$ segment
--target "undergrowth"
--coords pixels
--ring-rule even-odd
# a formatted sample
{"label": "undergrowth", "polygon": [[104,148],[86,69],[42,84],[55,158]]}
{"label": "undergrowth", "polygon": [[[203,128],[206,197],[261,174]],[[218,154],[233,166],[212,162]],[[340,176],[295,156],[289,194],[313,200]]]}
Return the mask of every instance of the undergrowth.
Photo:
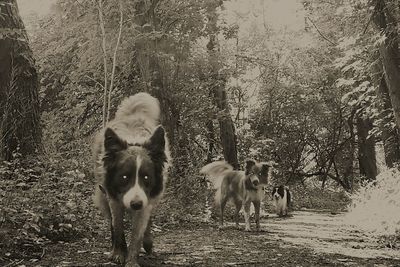
{"label": "undergrowth", "polygon": [[82,170],[81,164],[74,160],[66,160],[60,157],[33,159],[23,159],[17,157],[11,162],[5,161],[0,163],[0,229],[0,250],[5,252],[5,256],[9,258],[35,258],[40,259],[42,252],[41,246],[52,242],[66,242],[89,236],[97,224],[89,223],[88,218],[96,218],[96,213],[92,206],[91,199],[93,180],[88,172]]}
{"label": "undergrowth", "polygon": [[[0,163],[0,251],[5,251],[0,257],[0,264],[17,259],[25,259],[31,261],[39,261],[43,256],[45,247],[51,243],[62,242],[73,242],[83,238],[90,239],[97,235],[108,235],[109,228],[108,223],[94,206],[92,199],[95,180],[92,172],[90,159],[85,157],[67,157],[60,153],[37,158],[23,159],[17,155],[12,162],[4,161]],[[188,173],[188,177],[192,179],[189,183],[183,179],[172,175],[161,204],[154,215],[153,221],[156,226],[165,227],[171,224],[200,221],[203,216],[205,201],[204,186],[202,180]]]}
{"label": "undergrowth", "polygon": [[399,246],[400,232],[400,171],[395,168],[383,170],[377,177],[376,181],[361,186],[357,193],[353,194],[352,199],[352,203],[349,208],[349,212],[346,218],[346,222],[380,237],[387,246],[392,247]]}

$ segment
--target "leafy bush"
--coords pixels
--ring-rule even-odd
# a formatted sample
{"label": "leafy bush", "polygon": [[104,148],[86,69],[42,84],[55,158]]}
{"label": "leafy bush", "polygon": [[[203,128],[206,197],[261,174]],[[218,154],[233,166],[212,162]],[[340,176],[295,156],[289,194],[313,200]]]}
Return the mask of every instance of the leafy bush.
{"label": "leafy bush", "polygon": [[[86,174],[77,161],[69,160],[52,154],[51,158],[25,159],[18,157],[13,162],[0,162],[0,228],[5,230],[0,232],[0,250],[8,252],[10,258],[40,257],[42,253],[40,246],[52,242],[76,240],[77,237],[89,237],[94,228],[100,224],[87,224],[88,218],[96,218],[97,213],[92,204],[93,179]],[[33,244],[39,245],[37,251],[31,251]]]}
{"label": "leafy bush", "polygon": [[384,235],[389,236],[400,235],[400,178],[400,171],[396,168],[383,170],[377,177],[377,180],[360,187],[359,191],[352,196],[352,203],[349,209],[350,211],[346,218],[347,222],[372,233],[382,236]]}

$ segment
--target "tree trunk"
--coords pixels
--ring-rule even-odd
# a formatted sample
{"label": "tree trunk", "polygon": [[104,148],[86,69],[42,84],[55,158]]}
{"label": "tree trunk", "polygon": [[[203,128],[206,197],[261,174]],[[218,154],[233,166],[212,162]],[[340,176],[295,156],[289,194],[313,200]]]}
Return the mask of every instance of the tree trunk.
{"label": "tree trunk", "polygon": [[[187,172],[190,167],[190,142],[188,133],[181,123],[181,111],[178,103],[174,98],[173,91],[168,89],[168,68],[163,66],[159,57],[160,52],[165,52],[166,46],[164,37],[155,38],[138,38],[135,44],[136,52],[133,61],[138,74],[141,76],[142,83],[146,84],[146,90],[158,99],[160,103],[161,113],[161,121],[167,132],[173,159],[180,164],[174,164],[170,181],[174,181],[172,184],[177,188],[187,192],[191,184],[191,180],[187,179]],[[137,25],[139,25],[143,35],[151,35],[153,31],[159,31],[160,24],[155,10],[159,0],[153,0],[147,1],[143,0],[135,1],[135,15],[134,20]]]}
{"label": "tree trunk", "polygon": [[395,163],[400,163],[400,142],[397,127],[390,127],[393,122],[393,112],[389,94],[385,79],[386,78],[382,77],[379,85],[377,88],[377,92],[381,100],[382,106],[383,111],[381,112],[382,120],[380,124],[381,134],[384,147],[385,161],[387,166],[390,168],[394,167]]}
{"label": "tree trunk", "polygon": [[228,103],[225,88],[218,86],[218,88],[213,88],[214,96],[214,100],[216,105],[220,111],[218,118],[220,129],[220,135],[221,143],[225,160],[234,167],[235,170],[240,168],[238,161],[237,154],[237,138],[235,132],[235,127],[232,120],[229,108],[228,107]]}
{"label": "tree trunk", "polygon": [[237,138],[235,132],[235,127],[231,116],[225,87],[226,85],[226,78],[221,73],[221,65],[219,61],[218,41],[217,39],[218,29],[217,25],[218,15],[216,10],[223,2],[216,1],[208,5],[207,14],[208,21],[207,28],[209,32],[209,41],[207,45],[207,48],[209,56],[210,72],[209,72],[211,84],[210,85],[210,92],[213,97],[214,103],[218,109],[219,112],[217,116],[220,128],[220,138],[225,160],[235,168],[233,169],[239,169],[240,167],[237,156]]}
{"label": "tree trunk", "polygon": [[206,124],[207,130],[208,152],[207,150],[207,163],[211,163],[213,159],[213,155],[215,139],[215,134],[213,120],[209,119]]}
{"label": "tree trunk", "polygon": [[374,135],[368,136],[369,132],[373,127],[371,120],[368,118],[362,118],[358,117],[356,124],[357,128],[358,144],[358,150],[360,174],[365,176],[369,181],[375,180],[377,175],[376,157],[375,150],[375,140]]}
{"label": "tree trunk", "polygon": [[[347,153],[343,175],[343,181],[342,186],[348,191],[353,190],[354,186],[354,163],[355,159],[356,141],[354,126],[354,119],[356,111],[353,109],[350,114],[349,118],[347,118],[348,130],[349,128],[350,139],[347,145],[345,145],[345,146],[349,147],[343,151],[347,151]],[[335,168],[336,170],[336,166],[335,164]]]}
{"label": "tree trunk", "polygon": [[38,92],[39,88],[38,77],[32,52],[28,43],[28,38],[22,21],[19,15],[17,4],[15,0],[0,0],[0,7],[1,12],[0,19],[0,114],[1,118],[0,135],[1,144],[0,151],[0,157],[6,160],[13,159],[16,151],[23,156],[35,154],[41,150],[41,133],[39,103]]}
{"label": "tree trunk", "polygon": [[385,0],[376,0],[375,5],[375,13],[374,19],[377,26],[384,32],[386,39],[380,46],[379,50],[382,61],[383,68],[391,102],[393,108],[395,121],[398,129],[400,129],[400,71],[399,58],[400,60],[399,46],[397,28],[397,23],[390,10],[387,6]]}

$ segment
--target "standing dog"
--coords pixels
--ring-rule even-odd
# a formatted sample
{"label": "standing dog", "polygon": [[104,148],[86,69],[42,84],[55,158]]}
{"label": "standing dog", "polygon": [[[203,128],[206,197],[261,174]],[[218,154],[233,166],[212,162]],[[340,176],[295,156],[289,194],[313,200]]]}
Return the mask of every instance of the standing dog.
{"label": "standing dog", "polygon": [[264,195],[263,186],[267,185],[271,165],[268,163],[258,163],[253,160],[247,160],[246,162],[245,171],[237,171],[233,170],[233,167],[224,161],[219,161],[211,163],[203,167],[200,172],[203,174],[209,175],[212,179],[212,183],[217,190],[215,198],[217,206],[219,206],[221,214],[220,222],[220,226],[223,227],[223,217],[226,204],[228,200],[232,199],[236,208],[235,218],[236,226],[239,226],[239,212],[243,204],[244,208],[245,218],[245,230],[250,232],[250,206],[252,202],[255,209],[256,231],[260,229],[259,221],[260,207],[261,201]]}
{"label": "standing dog", "polygon": [[[153,209],[160,200],[166,183],[168,164],[170,162],[168,144],[163,127],[158,125],[160,112],[158,100],[146,93],[139,93],[124,100],[119,107],[114,120],[110,121],[103,130],[99,132],[95,139],[94,147],[95,167],[95,174],[97,181],[95,196],[95,203],[111,221],[112,251],[110,259],[118,263],[126,262],[126,266],[138,266],[137,259],[142,243],[146,253],[151,253],[153,241],[150,228],[151,226],[150,217]],[[126,211],[132,218],[131,242],[128,250],[125,239],[123,218]]]}
{"label": "standing dog", "polygon": [[272,195],[273,200],[276,210],[276,212],[279,217],[286,216],[287,216],[288,212],[288,207],[291,203],[291,194],[289,190],[286,186],[280,185],[282,186],[276,186],[273,188]]}

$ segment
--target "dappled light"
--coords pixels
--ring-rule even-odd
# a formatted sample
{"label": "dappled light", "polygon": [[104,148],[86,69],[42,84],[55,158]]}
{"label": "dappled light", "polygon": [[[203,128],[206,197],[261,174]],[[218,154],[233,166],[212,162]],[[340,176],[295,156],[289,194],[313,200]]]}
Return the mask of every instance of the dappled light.
{"label": "dappled light", "polygon": [[376,181],[367,184],[361,187],[352,197],[352,202],[349,208],[349,212],[344,219],[348,223],[370,232],[378,236],[391,235],[395,235],[399,233],[400,229],[400,215],[399,211],[400,203],[400,173],[398,169],[384,169],[377,177]]}

